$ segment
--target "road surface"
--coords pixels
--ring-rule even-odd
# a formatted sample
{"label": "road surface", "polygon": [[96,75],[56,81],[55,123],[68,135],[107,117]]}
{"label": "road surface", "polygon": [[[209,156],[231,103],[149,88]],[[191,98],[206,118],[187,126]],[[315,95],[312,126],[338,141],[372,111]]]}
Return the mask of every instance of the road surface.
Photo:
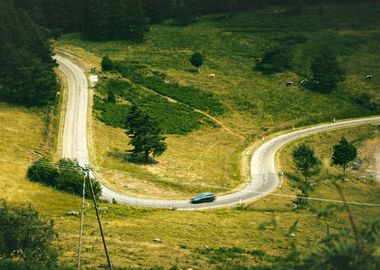
{"label": "road surface", "polygon": [[[318,132],[370,123],[380,123],[380,117],[370,117],[320,125],[287,133],[272,139],[264,143],[253,153],[250,164],[251,180],[249,184],[243,189],[237,192],[217,197],[215,202],[195,205],[190,203],[189,200],[166,200],[143,198],[124,194],[114,190],[101,181],[102,187],[102,198],[109,200],[115,199],[117,202],[130,205],[139,206],[161,208],[175,208],[179,210],[197,210],[224,207],[258,199],[276,190],[280,183],[280,178],[276,169],[276,163],[275,156],[277,151],[286,144],[292,141]],[[79,67],[68,59],[61,56],[56,56],[57,61],[68,82],[68,97],[63,136],[63,151],[62,155],[66,158],[77,159],[81,165],[90,164],[87,140],[87,121],[88,99],[88,86],[86,77],[84,71]]]}

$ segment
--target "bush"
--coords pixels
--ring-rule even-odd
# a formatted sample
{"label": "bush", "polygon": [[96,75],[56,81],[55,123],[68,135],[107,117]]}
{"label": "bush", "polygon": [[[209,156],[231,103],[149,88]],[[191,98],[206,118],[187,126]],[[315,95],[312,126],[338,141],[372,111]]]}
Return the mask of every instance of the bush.
{"label": "bush", "polygon": [[[67,159],[61,159],[55,167],[47,158],[43,158],[39,160],[34,162],[28,169],[27,173],[27,177],[32,181],[41,183],[69,193],[77,195],[82,196],[83,188],[83,181],[85,174],[81,167],[79,166],[78,162]],[[94,192],[97,199],[101,196],[101,186],[99,182],[93,179]],[[86,198],[92,198],[91,190],[88,183],[86,186],[85,194]]]}
{"label": "bush", "polygon": [[45,158],[43,158],[33,163],[28,169],[27,173],[27,177],[32,181],[36,182],[40,182],[50,186],[52,186],[55,184],[55,180],[58,176],[58,171],[56,167],[51,163],[49,159]]}
{"label": "bush", "polygon": [[[53,221],[45,221],[39,218],[39,214],[32,206],[22,207],[18,207],[10,205],[4,201],[0,201],[0,257],[10,259],[14,259],[14,258],[22,260],[24,264],[24,269],[49,269],[56,264],[58,256],[57,248],[54,248],[53,243],[58,237]],[[7,264],[13,268],[12,264],[8,263]],[[6,265],[3,269],[9,269]],[[0,262],[0,266],[4,265]]]}
{"label": "bush", "polygon": [[104,56],[101,63],[102,69],[104,71],[112,71],[114,69],[114,65],[113,61],[108,57],[110,56]]}
{"label": "bush", "polygon": [[194,52],[189,59],[189,60],[192,65],[198,69],[198,72],[200,72],[200,67],[203,65],[204,59],[203,55],[199,52]]}
{"label": "bush", "polygon": [[356,104],[372,111],[376,111],[378,109],[378,105],[372,101],[372,97],[369,94],[365,93],[359,93],[352,98],[352,101]]}

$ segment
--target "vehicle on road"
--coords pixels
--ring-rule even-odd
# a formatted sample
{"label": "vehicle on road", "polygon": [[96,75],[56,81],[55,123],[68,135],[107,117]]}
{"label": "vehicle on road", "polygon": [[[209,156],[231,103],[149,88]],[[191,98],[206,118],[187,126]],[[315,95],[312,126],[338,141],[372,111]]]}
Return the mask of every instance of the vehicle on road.
{"label": "vehicle on road", "polygon": [[191,199],[191,203],[195,204],[198,203],[209,202],[213,202],[216,198],[216,197],[213,193],[207,192],[203,193],[202,193],[192,198]]}

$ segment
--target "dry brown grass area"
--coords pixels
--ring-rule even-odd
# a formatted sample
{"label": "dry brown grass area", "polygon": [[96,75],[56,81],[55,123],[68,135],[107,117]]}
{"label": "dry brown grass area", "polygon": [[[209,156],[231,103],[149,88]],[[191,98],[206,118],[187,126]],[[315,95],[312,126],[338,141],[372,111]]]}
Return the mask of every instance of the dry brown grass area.
{"label": "dry brown grass area", "polygon": [[167,136],[168,150],[161,156],[156,159],[156,163],[145,165],[127,162],[126,150],[130,148],[128,144],[128,139],[123,130],[109,127],[98,121],[94,121],[94,142],[96,149],[94,163],[99,169],[100,174],[110,183],[122,191],[148,196],[173,198],[174,197],[188,197],[196,191],[207,190],[225,192],[239,184],[235,179],[240,177],[239,166],[236,165],[235,149],[243,146],[242,140],[222,129],[205,128],[194,132],[186,136]]}

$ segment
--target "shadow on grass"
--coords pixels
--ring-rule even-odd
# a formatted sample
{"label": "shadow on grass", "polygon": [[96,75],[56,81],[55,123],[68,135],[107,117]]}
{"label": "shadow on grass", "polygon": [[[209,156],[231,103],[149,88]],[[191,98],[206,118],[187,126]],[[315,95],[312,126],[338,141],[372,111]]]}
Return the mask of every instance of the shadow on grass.
{"label": "shadow on grass", "polygon": [[113,158],[117,160],[123,162],[127,162],[142,165],[151,165],[159,163],[154,159],[150,157],[149,157],[147,161],[144,156],[136,156],[129,153],[123,152],[108,152],[107,155],[108,156]]}
{"label": "shadow on grass", "polygon": [[195,74],[199,74],[198,70],[194,68],[188,68],[190,69],[185,69],[185,71],[191,73]]}
{"label": "shadow on grass", "polygon": [[304,179],[298,175],[293,173],[288,172],[284,172],[284,176],[290,180],[295,182],[299,184],[300,183],[304,182]]}

